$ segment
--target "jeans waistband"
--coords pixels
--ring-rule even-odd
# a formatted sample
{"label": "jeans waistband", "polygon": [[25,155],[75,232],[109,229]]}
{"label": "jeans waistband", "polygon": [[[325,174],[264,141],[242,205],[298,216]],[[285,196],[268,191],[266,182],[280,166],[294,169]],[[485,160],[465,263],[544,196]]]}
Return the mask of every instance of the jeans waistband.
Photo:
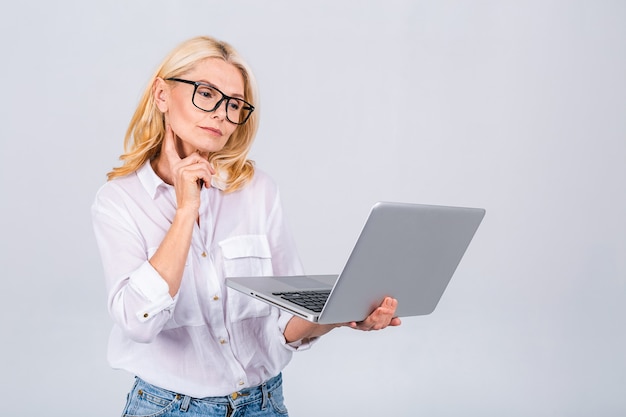
{"label": "jeans waistband", "polygon": [[145,390],[152,394],[162,396],[166,398],[171,397],[177,398],[182,400],[181,408],[185,409],[192,400],[200,402],[204,402],[214,404],[230,404],[233,408],[260,400],[264,403],[268,400],[268,395],[282,384],[282,374],[276,376],[271,378],[259,386],[246,388],[237,391],[225,396],[221,396],[198,398],[193,398],[187,395],[181,394],[167,390],[161,388],[150,384],[138,377],[137,378],[137,388]]}

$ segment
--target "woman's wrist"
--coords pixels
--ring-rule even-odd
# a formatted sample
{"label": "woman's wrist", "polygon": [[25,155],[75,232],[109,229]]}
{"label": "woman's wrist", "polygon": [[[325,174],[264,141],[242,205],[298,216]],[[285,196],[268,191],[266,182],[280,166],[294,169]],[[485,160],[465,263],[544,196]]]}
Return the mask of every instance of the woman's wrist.
{"label": "woman's wrist", "polygon": [[183,222],[190,222],[192,223],[196,221],[198,217],[198,210],[194,208],[188,207],[178,207],[175,213],[174,222],[178,221]]}
{"label": "woman's wrist", "polygon": [[319,324],[307,321],[295,316],[287,323],[284,333],[285,338],[288,343],[292,343],[304,339],[309,339],[321,337],[335,328],[343,326],[345,324]]}

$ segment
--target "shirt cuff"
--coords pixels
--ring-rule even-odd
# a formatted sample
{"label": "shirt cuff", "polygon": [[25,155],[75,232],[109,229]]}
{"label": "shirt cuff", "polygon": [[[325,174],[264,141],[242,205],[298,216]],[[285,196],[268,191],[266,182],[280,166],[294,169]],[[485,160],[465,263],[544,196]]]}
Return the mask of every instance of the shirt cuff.
{"label": "shirt cuff", "polygon": [[161,311],[169,309],[175,304],[177,298],[172,298],[169,293],[169,286],[162,278],[150,263],[147,261],[131,275],[129,282],[129,286],[148,302],[136,313],[137,319],[141,322],[145,322]]}
{"label": "shirt cuff", "polygon": [[315,342],[318,338],[314,338],[302,339],[292,342],[288,343],[284,337],[284,332],[288,322],[294,316],[291,314],[280,310],[278,321],[278,325],[283,339],[283,343],[284,347],[291,351],[303,351],[309,349]]}

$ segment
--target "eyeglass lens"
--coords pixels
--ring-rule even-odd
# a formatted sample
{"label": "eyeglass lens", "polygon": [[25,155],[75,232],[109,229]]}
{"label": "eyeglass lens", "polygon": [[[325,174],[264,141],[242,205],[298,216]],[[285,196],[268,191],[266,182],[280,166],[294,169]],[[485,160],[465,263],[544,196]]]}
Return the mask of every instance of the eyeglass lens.
{"label": "eyeglass lens", "polygon": [[209,86],[201,84],[197,86],[193,99],[193,103],[202,110],[210,112],[216,110],[219,105],[221,105],[223,100],[226,100],[226,117],[230,122],[238,124],[245,122],[251,112],[245,101],[235,98],[227,98],[218,90]]}

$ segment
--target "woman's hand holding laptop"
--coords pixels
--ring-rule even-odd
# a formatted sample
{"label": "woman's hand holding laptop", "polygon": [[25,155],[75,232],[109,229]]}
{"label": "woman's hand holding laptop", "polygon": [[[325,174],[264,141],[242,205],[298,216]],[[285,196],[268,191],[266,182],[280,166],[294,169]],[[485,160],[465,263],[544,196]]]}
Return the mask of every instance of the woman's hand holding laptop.
{"label": "woman's hand holding laptop", "polygon": [[375,330],[381,330],[389,326],[397,326],[401,324],[401,320],[395,314],[398,305],[398,301],[391,297],[385,297],[381,305],[374,310],[369,316],[362,321],[358,322],[354,322],[331,324],[319,324],[308,321],[297,316],[292,317],[285,328],[284,334],[285,338],[288,343],[294,342],[300,340],[312,339],[323,335],[338,327],[350,327],[354,329],[366,331]]}
{"label": "woman's hand holding laptop", "polygon": [[385,328],[388,326],[398,326],[402,323],[400,317],[395,317],[395,312],[399,302],[395,299],[390,297],[386,297],[378,308],[377,308],[364,320],[360,322],[351,322],[347,324],[351,328],[365,331],[376,330],[380,330]]}

